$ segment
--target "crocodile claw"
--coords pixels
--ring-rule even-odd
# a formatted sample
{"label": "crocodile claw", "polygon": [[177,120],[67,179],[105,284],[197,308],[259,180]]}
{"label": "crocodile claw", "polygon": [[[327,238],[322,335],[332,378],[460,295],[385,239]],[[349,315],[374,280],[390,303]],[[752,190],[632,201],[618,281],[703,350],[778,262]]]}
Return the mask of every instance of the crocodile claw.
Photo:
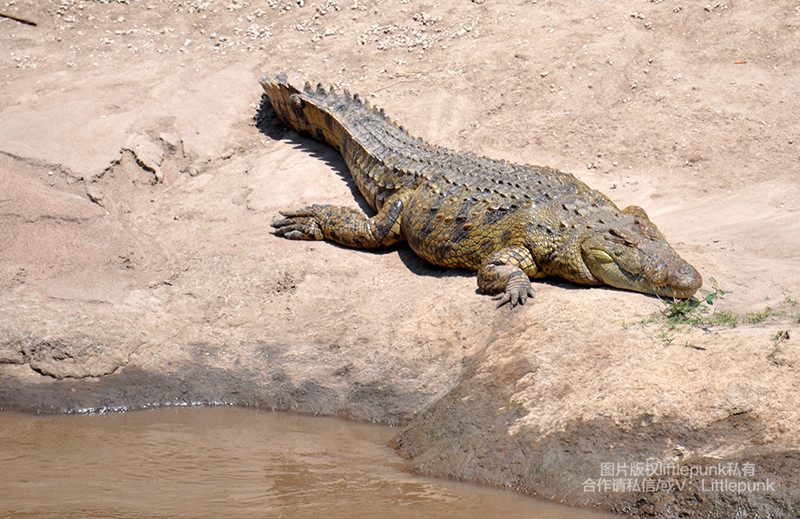
{"label": "crocodile claw", "polygon": [[280,214],[286,218],[271,222],[271,226],[275,229],[275,234],[288,239],[299,240],[320,240],[324,239],[323,233],[315,214],[310,207],[296,211],[281,211]]}
{"label": "crocodile claw", "polygon": [[514,277],[508,284],[504,292],[494,296],[493,299],[498,301],[497,308],[509,302],[509,308],[513,309],[517,304],[521,305],[526,303],[528,297],[534,297],[535,293],[528,279],[526,278]]}

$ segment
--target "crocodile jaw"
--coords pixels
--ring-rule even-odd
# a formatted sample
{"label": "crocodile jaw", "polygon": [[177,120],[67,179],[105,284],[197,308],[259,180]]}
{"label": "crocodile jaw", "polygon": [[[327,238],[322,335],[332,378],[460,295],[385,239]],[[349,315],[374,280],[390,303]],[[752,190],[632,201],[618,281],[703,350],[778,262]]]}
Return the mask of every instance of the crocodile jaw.
{"label": "crocodile jaw", "polygon": [[646,265],[640,270],[629,265],[625,267],[604,250],[595,248],[583,248],[583,260],[589,270],[600,282],[617,288],[677,299],[688,299],[702,286],[702,278],[695,268],[681,259],[674,251],[670,250],[669,265],[662,263],[649,270]]}

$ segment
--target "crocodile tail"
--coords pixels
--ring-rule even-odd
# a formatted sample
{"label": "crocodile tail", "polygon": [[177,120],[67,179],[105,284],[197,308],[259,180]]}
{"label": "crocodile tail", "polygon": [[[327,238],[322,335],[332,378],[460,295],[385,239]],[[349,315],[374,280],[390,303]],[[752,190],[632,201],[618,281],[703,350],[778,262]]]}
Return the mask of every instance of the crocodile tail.
{"label": "crocodile tail", "polygon": [[314,89],[307,82],[302,92],[289,84],[285,72],[276,75],[263,78],[260,82],[277,115],[286,125],[295,130],[327,143],[339,149],[347,132],[343,127],[343,121],[338,120],[334,113],[342,110],[345,98],[340,96],[331,89],[326,90],[321,84]]}
{"label": "crocodile tail", "polygon": [[388,118],[383,110],[371,106],[357,94],[352,95],[347,91],[340,92],[320,84],[314,89],[308,82],[301,91],[293,87],[288,82],[284,73],[265,77],[260,82],[278,117],[290,128],[331,145],[341,153],[359,189],[373,208],[379,209],[387,198],[399,190],[414,184],[424,177],[421,171],[432,169],[437,157],[448,156],[449,150],[428,145],[408,134],[405,129]]}
{"label": "crocodile tail", "polygon": [[300,93],[296,88],[289,84],[285,73],[281,73],[276,75],[266,76],[260,80],[260,82],[276,113],[283,123],[297,131],[307,133],[310,127],[308,121],[303,113],[301,106],[298,102],[291,97]]}

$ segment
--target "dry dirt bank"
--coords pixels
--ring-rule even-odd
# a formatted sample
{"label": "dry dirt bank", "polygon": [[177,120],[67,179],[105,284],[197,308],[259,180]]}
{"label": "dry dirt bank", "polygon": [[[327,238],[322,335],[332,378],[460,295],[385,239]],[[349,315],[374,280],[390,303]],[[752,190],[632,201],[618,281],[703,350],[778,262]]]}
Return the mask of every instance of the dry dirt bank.
{"label": "dry dirt bank", "polygon": [[[680,2],[422,1],[336,1],[19,0],[0,3],[0,11],[38,24],[0,20],[0,408],[51,411],[147,406],[168,403],[230,403],[345,416],[407,426],[394,443],[416,471],[513,487],[553,500],[646,516],[795,517],[800,506],[798,431],[800,408],[797,337],[800,290],[800,185],[796,171],[800,154],[800,8],[794,2],[685,4]],[[714,306],[751,322],[671,330],[660,324],[637,324],[663,306],[658,300],[633,293],[577,287],[557,281],[538,284],[536,300],[511,312],[476,294],[474,275],[430,267],[401,246],[377,254],[278,239],[267,230],[278,210],[318,202],[359,204],[341,159],[331,150],[286,130],[261,103],[257,77],[281,69],[294,81],[322,81],[363,93],[414,133],[440,145],[569,170],[619,203],[643,205],[679,252],[703,273],[729,292]],[[711,488],[710,477],[671,477],[667,467],[709,468],[737,462],[741,472],[717,477],[735,484],[773,482],[765,489]],[[653,490],[632,468],[647,463],[665,483]],[[590,485],[618,480],[639,482],[640,487],[610,488]]]}

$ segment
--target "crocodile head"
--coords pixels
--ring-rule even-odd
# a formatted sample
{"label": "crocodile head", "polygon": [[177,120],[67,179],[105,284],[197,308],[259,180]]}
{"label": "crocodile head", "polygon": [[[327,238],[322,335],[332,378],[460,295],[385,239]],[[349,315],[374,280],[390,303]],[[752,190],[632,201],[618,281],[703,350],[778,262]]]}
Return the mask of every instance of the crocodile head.
{"label": "crocodile head", "polygon": [[602,283],[618,288],[630,290],[666,297],[684,299],[691,297],[702,286],[702,278],[695,268],[681,258],[669,245],[663,235],[649,219],[644,210],[635,205],[622,210],[619,218],[614,218],[614,224],[604,229],[602,233],[592,234],[583,241],[581,247],[583,262],[594,277]]}

